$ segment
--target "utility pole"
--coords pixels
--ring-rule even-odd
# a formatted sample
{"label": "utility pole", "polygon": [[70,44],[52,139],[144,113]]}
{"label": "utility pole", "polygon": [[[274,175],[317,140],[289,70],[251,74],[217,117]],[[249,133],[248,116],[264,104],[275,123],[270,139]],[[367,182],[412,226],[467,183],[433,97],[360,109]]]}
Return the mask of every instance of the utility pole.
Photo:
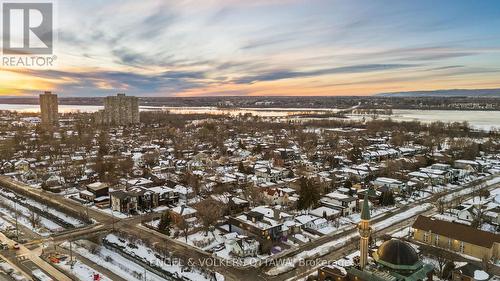
{"label": "utility pole", "polygon": [[115,222],[113,208],[111,205],[111,209],[112,221],[112,226],[114,232],[115,229]]}
{"label": "utility pole", "polygon": [[72,256],[73,258],[72,253],[72,242],[71,240],[69,241],[70,245],[70,261],[71,269],[73,269],[73,260]]}
{"label": "utility pole", "polygon": [[18,224],[18,220],[17,203],[17,196],[15,200],[14,199],[15,209],[15,219],[16,235],[16,239],[19,243],[19,235]]}
{"label": "utility pole", "polygon": [[86,208],[86,216],[88,220],[90,220],[89,213],[89,208],[88,203],[85,204]]}

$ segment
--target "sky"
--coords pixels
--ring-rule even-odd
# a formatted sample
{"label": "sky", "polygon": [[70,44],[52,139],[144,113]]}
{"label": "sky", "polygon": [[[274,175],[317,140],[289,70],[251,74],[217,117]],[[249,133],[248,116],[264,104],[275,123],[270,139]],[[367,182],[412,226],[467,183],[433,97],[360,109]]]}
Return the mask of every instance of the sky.
{"label": "sky", "polygon": [[54,52],[57,57],[54,66],[37,68],[2,66],[0,70],[0,96],[32,95],[49,90],[66,97],[87,96],[104,96],[120,92],[140,96],[254,96],[277,95],[285,96],[368,95],[379,93],[421,90],[454,89],[500,88],[500,0],[418,0],[215,0],[56,0],[56,39]]}

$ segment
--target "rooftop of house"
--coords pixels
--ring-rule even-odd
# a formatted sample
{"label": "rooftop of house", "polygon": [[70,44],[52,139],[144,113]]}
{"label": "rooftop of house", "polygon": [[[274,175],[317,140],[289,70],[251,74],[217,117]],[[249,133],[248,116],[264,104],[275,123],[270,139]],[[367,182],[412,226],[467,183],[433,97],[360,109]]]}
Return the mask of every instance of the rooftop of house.
{"label": "rooftop of house", "polygon": [[341,201],[349,202],[356,201],[357,199],[351,196],[334,191],[334,192],[329,193],[325,195],[324,196],[329,198]]}
{"label": "rooftop of house", "polygon": [[156,187],[147,188],[151,191],[161,195],[166,193],[173,192],[174,192],[174,189],[164,186],[154,186]]}
{"label": "rooftop of house", "polygon": [[404,184],[401,181],[396,179],[384,177],[377,177],[374,182],[376,182],[386,184]]}
{"label": "rooftop of house", "polygon": [[184,205],[179,205],[181,206],[177,206],[171,209],[171,211],[182,216],[191,215],[197,213],[197,210],[188,206]]}
{"label": "rooftop of house", "polygon": [[313,209],[309,212],[310,214],[318,217],[322,217],[325,215],[328,217],[335,216],[340,214],[340,211],[335,209],[324,206],[323,206]]}
{"label": "rooftop of house", "polygon": [[441,220],[434,218],[423,216],[419,216],[412,226],[415,229],[430,232],[471,244],[488,248],[491,248],[494,243],[500,243],[500,235],[460,224]]}

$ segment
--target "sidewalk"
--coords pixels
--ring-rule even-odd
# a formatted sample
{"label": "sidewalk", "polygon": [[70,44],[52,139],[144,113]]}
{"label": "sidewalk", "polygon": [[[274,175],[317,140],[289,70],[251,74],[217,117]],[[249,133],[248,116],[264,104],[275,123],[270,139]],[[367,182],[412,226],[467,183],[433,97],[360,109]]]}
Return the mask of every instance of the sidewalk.
{"label": "sidewalk", "polygon": [[[72,281],[71,279],[59,271],[49,264],[23,245],[19,243],[19,249],[16,256],[25,256],[30,260],[36,265],[54,278],[59,281]],[[16,242],[8,238],[0,232],[0,240],[10,246],[13,246]]]}

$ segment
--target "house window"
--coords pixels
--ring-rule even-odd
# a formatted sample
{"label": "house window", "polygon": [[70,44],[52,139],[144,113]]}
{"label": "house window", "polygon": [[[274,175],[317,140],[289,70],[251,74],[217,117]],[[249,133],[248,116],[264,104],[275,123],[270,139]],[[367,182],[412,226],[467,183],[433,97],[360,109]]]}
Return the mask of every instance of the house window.
{"label": "house window", "polygon": [[435,241],[434,239],[435,246],[439,246],[439,236],[437,233],[435,236]]}
{"label": "house window", "polygon": [[448,248],[451,249],[452,247],[452,240],[450,239],[448,239]]}
{"label": "house window", "polygon": [[464,243],[462,242],[460,242],[460,252],[463,253],[464,253]]}
{"label": "house window", "polygon": [[428,241],[429,235],[428,233],[424,233],[424,237],[423,238],[425,243],[429,242]]}

